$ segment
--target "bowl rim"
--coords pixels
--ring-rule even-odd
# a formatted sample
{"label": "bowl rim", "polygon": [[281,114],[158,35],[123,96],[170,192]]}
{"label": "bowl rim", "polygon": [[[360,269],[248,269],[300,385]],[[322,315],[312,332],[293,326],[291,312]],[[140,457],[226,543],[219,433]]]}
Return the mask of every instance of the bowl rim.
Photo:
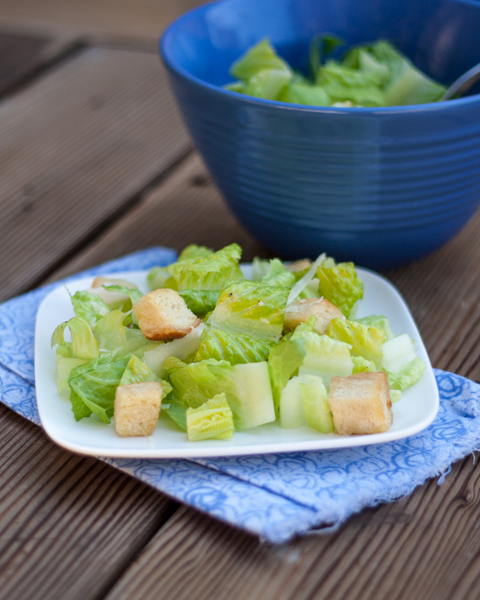
{"label": "bowl rim", "polygon": [[[421,111],[444,111],[453,108],[480,102],[480,93],[456,99],[420,104],[379,107],[328,107],[304,105],[264,99],[237,93],[226,89],[220,86],[211,84],[194,75],[179,65],[169,51],[169,41],[182,22],[191,19],[195,14],[207,12],[212,6],[232,2],[236,0],[214,0],[189,10],[178,17],[168,25],[161,35],[159,41],[159,54],[165,66],[178,75],[199,87],[207,89],[215,94],[229,97],[243,103],[266,107],[270,106],[275,110],[283,110],[300,111],[313,114],[319,113],[360,114],[366,115],[377,114],[391,115],[395,113],[409,113]],[[448,0],[453,2],[475,6],[480,10],[480,4],[473,0]]]}

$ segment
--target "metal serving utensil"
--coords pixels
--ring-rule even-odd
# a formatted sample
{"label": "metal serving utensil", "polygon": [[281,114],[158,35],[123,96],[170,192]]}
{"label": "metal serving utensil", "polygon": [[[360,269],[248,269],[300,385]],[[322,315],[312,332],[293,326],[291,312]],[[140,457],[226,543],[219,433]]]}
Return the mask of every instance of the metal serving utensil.
{"label": "metal serving utensil", "polygon": [[453,98],[460,97],[470,89],[476,82],[480,80],[480,63],[470,69],[456,80],[446,91],[442,99],[443,100],[449,100]]}

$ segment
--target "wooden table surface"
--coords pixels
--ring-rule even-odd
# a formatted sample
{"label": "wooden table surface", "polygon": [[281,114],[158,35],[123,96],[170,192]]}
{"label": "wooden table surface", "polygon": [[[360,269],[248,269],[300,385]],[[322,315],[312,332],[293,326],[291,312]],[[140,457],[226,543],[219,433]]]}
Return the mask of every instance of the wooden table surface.
{"label": "wooden table surface", "polygon": [[[277,600],[350,599],[471,599],[480,597],[480,471],[472,455],[454,465],[442,486],[431,479],[404,500],[362,511],[332,535],[310,535],[278,548],[261,543],[256,538],[185,507],[98,460],[73,455],[55,446],[37,427],[0,404],[0,599],[202,599]],[[246,258],[271,255],[242,228],[227,209],[199,159],[180,120],[155,50],[155,38],[171,18],[195,4],[195,0],[3,0],[0,6],[0,295],[3,300],[94,264],[155,244],[179,248],[193,241],[218,248],[235,240],[243,246]],[[480,213],[449,245],[422,260],[386,274],[399,288],[412,309],[435,366],[480,380]]]}

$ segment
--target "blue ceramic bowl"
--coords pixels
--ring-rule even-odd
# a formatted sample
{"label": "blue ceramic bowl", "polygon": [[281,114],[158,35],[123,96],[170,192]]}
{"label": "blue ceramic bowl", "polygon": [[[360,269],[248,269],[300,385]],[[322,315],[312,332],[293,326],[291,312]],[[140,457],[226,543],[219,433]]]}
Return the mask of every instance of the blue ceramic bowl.
{"label": "blue ceramic bowl", "polygon": [[397,266],[431,252],[456,234],[475,212],[480,201],[480,94],[442,103],[386,108],[315,108],[257,99],[227,91],[220,86],[232,80],[228,73],[231,63],[252,45],[267,36],[287,61],[300,70],[306,65],[309,40],[317,33],[330,32],[353,44],[387,38],[415,62],[418,67],[438,81],[448,84],[480,60],[480,2],[474,0],[226,0],[197,8],[175,21],[165,32],[161,41],[161,54],[170,75],[172,87],[187,126],[214,179],[239,220],[262,242],[283,258],[314,257],[324,250],[339,260],[350,260],[377,269]]}

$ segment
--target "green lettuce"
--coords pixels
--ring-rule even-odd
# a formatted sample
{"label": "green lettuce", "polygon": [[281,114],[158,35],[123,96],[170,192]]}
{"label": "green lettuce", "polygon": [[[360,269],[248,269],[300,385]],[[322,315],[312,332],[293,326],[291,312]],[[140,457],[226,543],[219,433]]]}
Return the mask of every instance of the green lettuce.
{"label": "green lettuce", "polygon": [[248,81],[260,72],[269,70],[291,72],[289,65],[284,60],[279,57],[267,39],[265,39],[253,46],[243,55],[236,61],[232,65],[230,71],[231,75],[239,80]]}
{"label": "green lettuce", "polygon": [[126,329],[123,324],[126,316],[122,311],[116,310],[110,312],[99,320],[95,326],[93,331],[100,348],[111,351],[121,346],[125,346],[127,342],[127,338]]}
{"label": "green lettuce", "polygon": [[390,387],[393,390],[398,390],[403,391],[418,381],[426,368],[425,363],[418,357],[416,357],[400,370],[393,372],[387,372],[387,376]]}
{"label": "green lettuce", "polygon": [[68,379],[70,390],[70,399],[74,416],[77,421],[95,414],[103,423],[109,423],[114,411],[114,404],[116,389],[119,385],[126,367],[130,359],[129,355],[122,355],[115,351],[103,354],[85,364],[73,369]]}
{"label": "green lettuce", "polygon": [[196,408],[187,408],[186,415],[187,437],[189,441],[199,441],[207,439],[229,439],[233,436],[234,430],[233,415],[224,393],[221,393],[208,400],[200,406]]}
{"label": "green lettuce", "polygon": [[178,262],[186,260],[195,259],[202,259],[214,254],[214,250],[207,247],[195,244],[192,244],[185,247],[179,255]]}
{"label": "green lettuce", "polygon": [[278,259],[272,259],[270,262],[269,269],[262,279],[262,283],[271,286],[276,286],[288,288],[292,288],[296,281],[295,275],[286,269],[282,262]]}
{"label": "green lettuce", "polygon": [[224,393],[232,411],[235,428],[240,430],[252,428],[275,420],[275,413],[266,362],[231,365],[227,362],[209,359],[187,365],[175,358],[169,358],[165,365],[168,371],[167,376],[172,388],[170,399],[172,403],[180,404],[186,407],[198,408],[205,402],[220,393]]}
{"label": "green lettuce", "polygon": [[220,250],[203,258],[190,258],[172,264],[166,268],[175,281],[176,287],[179,291],[188,290],[219,290],[225,282],[230,279],[243,279],[243,275],[239,266],[239,261],[241,257],[241,247],[237,244],[232,244]]}
{"label": "green lettuce", "polygon": [[332,258],[326,258],[318,268],[316,274],[319,281],[319,293],[333,304],[348,318],[351,314],[355,303],[363,297],[363,282],[358,276],[354,264],[350,262],[336,264]]}
{"label": "green lettuce", "polygon": [[407,334],[403,334],[386,341],[383,345],[382,369],[387,373],[390,389],[403,391],[418,381],[426,367],[424,363],[415,353],[413,342]]}
{"label": "green lettuce", "polygon": [[365,372],[375,372],[378,370],[375,363],[360,356],[352,356],[353,366],[353,374]]}
{"label": "green lettuce", "polygon": [[331,100],[326,90],[322,87],[318,85],[314,85],[308,82],[295,80],[291,80],[286,88],[283,89],[278,100],[289,103],[295,104],[315,106],[331,106]]}
{"label": "green lettuce", "polygon": [[61,324],[56,328],[52,336],[51,344],[53,348],[57,344],[65,342],[64,333],[65,328],[68,327],[70,331],[73,357],[78,358],[91,359],[96,358],[99,354],[99,348],[98,343],[88,322],[79,317],[75,317]]}
{"label": "green lettuce", "polygon": [[267,69],[259,72],[252,76],[244,86],[244,93],[247,95],[270,100],[276,100],[281,98],[283,90],[288,86],[291,78],[291,72],[283,69]]}
{"label": "green lettuce", "polygon": [[326,94],[333,103],[338,102],[349,101],[358,106],[364,106],[377,107],[385,105],[385,98],[384,94],[371,74],[350,68],[334,61],[328,61],[325,65],[320,68],[317,74],[316,83],[321,86]]}
{"label": "green lettuce", "polygon": [[147,277],[147,280],[150,290],[163,289],[167,288],[176,290],[176,284],[174,279],[166,267],[153,267],[150,271]]}
{"label": "green lettuce", "polygon": [[89,362],[88,359],[75,358],[73,354],[72,344],[68,342],[56,344],[56,362],[57,384],[57,389],[60,395],[66,396],[68,398],[70,395],[70,389],[68,383],[68,378],[72,370],[76,367]]}
{"label": "green lettuce", "polygon": [[95,326],[96,322],[107,314],[112,309],[96,294],[91,293],[87,291],[77,291],[71,298],[74,311],[77,317],[79,317],[86,321],[91,327]]}
{"label": "green lettuce", "polygon": [[233,335],[242,334],[258,339],[274,341],[278,341],[282,332],[285,311],[289,289],[264,284],[248,280],[228,282],[220,293],[215,310],[210,316],[208,321],[211,328],[218,328]]}
{"label": "green lettuce", "polygon": [[299,378],[301,400],[306,420],[307,426],[322,433],[330,433],[334,431],[334,424],[327,397],[327,392],[322,380],[320,377],[312,375],[304,375]]}
{"label": "green lettuce", "polygon": [[377,369],[381,368],[382,355],[382,345],[385,339],[385,335],[384,331],[373,327],[368,327],[359,323],[338,318],[335,318],[330,322],[328,330],[328,336],[332,338],[346,343],[351,346],[351,354],[354,356],[359,356],[374,363]]}
{"label": "green lettuce", "polygon": [[222,330],[206,328],[202,336],[199,347],[196,353],[195,360],[200,361],[210,358],[227,361],[232,365],[238,364],[260,362],[268,359],[269,351],[274,342],[267,340],[258,340],[246,335],[240,334],[230,334]]}
{"label": "green lettuce", "polygon": [[261,259],[258,257],[254,257],[252,264],[252,272],[251,281],[262,281],[263,277],[266,276],[270,269],[270,261],[267,259]]}
{"label": "green lettuce", "polygon": [[219,294],[220,290],[184,290],[179,292],[180,295],[184,300],[187,306],[195,315],[200,316],[204,315],[214,310]]}
{"label": "green lettuce", "polygon": [[356,322],[364,325],[368,327],[375,327],[381,329],[385,332],[386,340],[391,340],[394,336],[391,327],[387,318],[383,316],[377,315],[372,315],[365,317],[352,320]]}

